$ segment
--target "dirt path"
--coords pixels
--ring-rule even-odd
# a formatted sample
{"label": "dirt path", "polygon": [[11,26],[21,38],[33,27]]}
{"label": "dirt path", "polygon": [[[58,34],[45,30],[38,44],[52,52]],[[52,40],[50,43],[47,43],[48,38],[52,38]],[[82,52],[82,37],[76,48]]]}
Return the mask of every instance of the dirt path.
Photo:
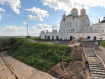
{"label": "dirt path", "polygon": [[55,78],[48,74],[49,73],[42,72],[36,69],[21,62],[8,55],[6,52],[2,52],[2,56],[11,66],[14,70],[15,74],[20,78],[18,79],[58,79],[56,78]]}

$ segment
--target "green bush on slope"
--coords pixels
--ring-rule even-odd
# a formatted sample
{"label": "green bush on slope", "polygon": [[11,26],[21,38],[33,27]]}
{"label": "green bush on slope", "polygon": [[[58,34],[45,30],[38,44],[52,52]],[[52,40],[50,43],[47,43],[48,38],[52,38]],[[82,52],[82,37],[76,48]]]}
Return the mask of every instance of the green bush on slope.
{"label": "green bush on slope", "polygon": [[23,62],[36,68],[43,71],[47,71],[48,70],[59,62],[62,61],[62,56],[66,51],[65,57],[64,55],[64,60],[65,62],[69,62],[73,59],[68,57],[70,57],[71,47],[64,45],[49,44],[43,43],[38,43],[30,42],[25,39],[21,39],[17,41],[11,48],[8,52],[8,54],[9,54],[15,58]]}
{"label": "green bush on slope", "polygon": [[99,44],[103,47],[105,47],[105,42],[101,42],[103,43]]}

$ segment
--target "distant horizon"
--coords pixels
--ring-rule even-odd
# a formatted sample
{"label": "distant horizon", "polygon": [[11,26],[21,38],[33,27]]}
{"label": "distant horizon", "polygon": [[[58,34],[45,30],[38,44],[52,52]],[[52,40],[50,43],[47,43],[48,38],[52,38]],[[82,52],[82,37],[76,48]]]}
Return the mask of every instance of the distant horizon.
{"label": "distant horizon", "polygon": [[[27,37],[25,36],[0,36],[1,37]],[[30,36],[33,37],[40,37],[38,36]]]}

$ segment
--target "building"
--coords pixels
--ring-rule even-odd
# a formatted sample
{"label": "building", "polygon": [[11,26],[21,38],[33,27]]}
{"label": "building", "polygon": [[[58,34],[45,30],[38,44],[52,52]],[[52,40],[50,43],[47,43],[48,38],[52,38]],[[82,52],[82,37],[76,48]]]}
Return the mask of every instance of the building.
{"label": "building", "polygon": [[48,32],[48,29],[45,33],[45,31],[41,31],[40,36],[41,39],[47,39],[56,40],[60,39],[65,40],[74,40],[72,39],[81,40],[87,38],[91,40],[98,40],[102,39],[105,40],[104,33],[105,35],[105,27],[104,29],[105,25],[105,18],[101,23],[99,19],[99,21],[100,22],[92,25],[90,25],[90,21],[89,20],[88,15],[86,15],[86,11],[83,7],[82,10],[81,8],[80,15],[78,15],[78,10],[75,8],[74,7],[71,11],[71,14],[67,15],[67,16],[64,14],[63,13],[62,19],[60,23],[60,28],[58,33],[57,30],[53,28],[52,31],[53,32]]}

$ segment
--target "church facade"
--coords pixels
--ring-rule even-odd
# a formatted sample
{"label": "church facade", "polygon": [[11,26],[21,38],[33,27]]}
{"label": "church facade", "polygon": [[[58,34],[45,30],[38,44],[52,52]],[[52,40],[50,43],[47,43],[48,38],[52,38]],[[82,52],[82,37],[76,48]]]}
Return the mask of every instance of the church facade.
{"label": "church facade", "polygon": [[45,31],[41,31],[40,36],[41,39],[45,39],[58,40],[58,39],[65,40],[74,40],[72,39],[78,40],[82,40],[86,38],[90,39],[91,40],[98,40],[102,39],[105,40],[104,33],[105,35],[104,29],[105,25],[104,21],[102,24],[101,22],[91,25],[90,26],[90,22],[88,16],[87,14],[86,16],[86,11],[83,7],[82,10],[81,8],[80,15],[78,15],[78,10],[75,8],[74,7],[71,11],[71,14],[70,14],[66,16],[67,15],[63,14],[62,19],[60,23],[60,28],[58,33],[57,30],[53,28],[52,31],[53,32],[48,32],[48,29],[45,33]]}

